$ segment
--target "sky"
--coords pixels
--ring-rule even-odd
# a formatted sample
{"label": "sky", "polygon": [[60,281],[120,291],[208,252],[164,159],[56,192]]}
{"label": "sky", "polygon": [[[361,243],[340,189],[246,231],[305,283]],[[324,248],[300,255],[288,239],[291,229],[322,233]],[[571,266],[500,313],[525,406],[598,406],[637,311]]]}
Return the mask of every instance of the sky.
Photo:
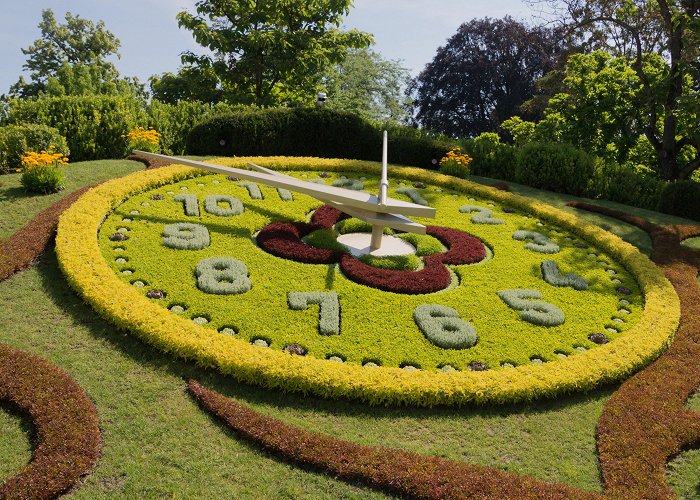
{"label": "sky", "polygon": [[[150,75],[177,71],[180,65],[179,53],[189,50],[197,53],[201,48],[194,41],[189,31],[178,28],[175,15],[185,9],[195,12],[195,0],[2,0],[3,10],[0,20],[0,94],[6,93],[22,72],[22,66],[26,60],[20,49],[29,47],[40,35],[39,25],[42,9],[52,8],[58,21],[63,23],[66,11],[93,21],[103,20],[107,28],[121,41],[120,59],[112,59],[122,76],[136,76],[143,82],[147,82]],[[482,17],[500,18],[509,15],[519,20],[530,21],[534,14],[523,0],[355,0],[349,15],[344,18],[343,28],[348,29],[354,28],[374,34],[375,43],[373,49],[387,59],[400,60],[413,76],[418,74],[463,22]]]}

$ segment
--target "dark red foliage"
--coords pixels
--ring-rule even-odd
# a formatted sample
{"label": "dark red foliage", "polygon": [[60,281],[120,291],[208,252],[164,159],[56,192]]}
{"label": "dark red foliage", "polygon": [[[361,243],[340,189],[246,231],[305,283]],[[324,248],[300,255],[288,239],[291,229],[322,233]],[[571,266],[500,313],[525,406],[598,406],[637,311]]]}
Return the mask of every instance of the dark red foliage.
{"label": "dark red foliage", "polygon": [[267,252],[278,257],[310,264],[331,264],[340,261],[340,253],[329,250],[313,247],[301,241],[302,237],[314,230],[315,226],[304,223],[276,222],[267,226],[258,233],[257,240],[258,246]]}
{"label": "dark red foliage", "polygon": [[85,392],[67,373],[43,359],[4,345],[0,343],[0,400],[7,402],[29,418],[36,430],[36,441],[31,462],[17,474],[5,480],[0,487],[0,498],[26,499],[33,498],[54,498],[76,486],[84,476],[91,472],[99,457],[100,449],[100,433],[96,409]]}
{"label": "dark red foliage", "polygon": [[382,269],[371,266],[348,254],[343,254],[340,266],[343,273],[354,282],[384,291],[405,294],[423,294],[436,292],[450,286],[451,278],[449,271],[442,262],[440,254],[431,255],[424,258],[424,268],[417,271]]}
{"label": "dark red foliage", "polygon": [[304,263],[325,264],[340,262],[340,268],[347,277],[357,283],[390,292],[406,294],[422,294],[431,293],[447,288],[451,281],[451,275],[445,265],[473,264],[486,258],[486,249],[481,241],[465,232],[449,228],[429,225],[426,230],[427,234],[440,240],[448,249],[445,253],[434,254],[424,258],[424,268],[418,271],[380,269],[364,263],[351,255],[309,246],[300,239],[317,229],[330,229],[339,221],[349,216],[334,208],[326,205],[314,211],[311,224],[302,223],[278,222],[268,225],[258,234],[257,241],[260,248],[276,256]]}
{"label": "dark red foliage", "polygon": [[588,338],[593,342],[600,345],[608,343],[609,340],[608,340],[607,336],[601,333],[594,333],[588,336]]}
{"label": "dark red foliage", "polygon": [[187,389],[201,407],[221,420],[240,436],[287,460],[323,471],[333,477],[348,481],[360,481],[372,487],[409,498],[520,498],[575,499],[596,498],[595,494],[578,490],[562,484],[550,483],[511,472],[432,456],[426,456],[398,449],[361,445],[318,433],[307,431],[262,414],[206,388],[192,380],[187,383]]}
{"label": "dark red foliage", "polygon": [[330,229],[337,223],[342,220],[349,218],[349,215],[346,214],[335,208],[328,205],[324,205],[313,212],[311,220],[313,225],[318,226],[317,229]]}

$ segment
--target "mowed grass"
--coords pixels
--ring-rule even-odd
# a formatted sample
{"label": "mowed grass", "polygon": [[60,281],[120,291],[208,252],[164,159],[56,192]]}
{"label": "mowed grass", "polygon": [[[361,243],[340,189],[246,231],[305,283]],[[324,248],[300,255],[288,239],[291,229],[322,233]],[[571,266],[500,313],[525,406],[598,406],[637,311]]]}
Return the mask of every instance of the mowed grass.
{"label": "mowed grass", "polygon": [[9,174],[0,176],[0,238],[6,238],[18,230],[36,214],[71,193],[85,186],[111,178],[120,177],[144,168],[142,163],[126,160],[100,160],[70,164],[65,169],[65,189],[56,193],[45,195],[34,195],[26,192],[20,182],[21,174]]}
{"label": "mowed grass", "polygon": [[[594,439],[596,423],[614,387],[556,400],[505,406],[425,409],[371,407],[353,402],[325,400],[247,386],[161,353],[103,321],[73,293],[60,273],[53,250],[49,249],[35,266],[0,283],[0,303],[4,304],[0,321],[0,341],[41,356],[69,372],[96,403],[103,435],[102,456],[94,472],[71,496],[79,498],[140,497],[369,498],[385,497],[363,486],[342,482],[278,459],[244,441],[202,412],[184,391],[184,381],[191,377],[264,413],[300,427],[359,443],[395,447],[509,470],[594,491],[601,489]],[[32,430],[27,421],[2,408],[0,412],[0,479],[9,476],[29,460]],[[5,205],[0,198],[0,209],[17,213],[17,220],[28,219],[40,210],[38,200],[22,205]],[[698,491],[698,478],[688,472],[672,477],[677,492]],[[553,200],[558,206],[570,197],[543,193],[548,201]],[[696,472],[700,463],[690,458],[690,467]],[[615,220],[603,218],[615,233]]]}

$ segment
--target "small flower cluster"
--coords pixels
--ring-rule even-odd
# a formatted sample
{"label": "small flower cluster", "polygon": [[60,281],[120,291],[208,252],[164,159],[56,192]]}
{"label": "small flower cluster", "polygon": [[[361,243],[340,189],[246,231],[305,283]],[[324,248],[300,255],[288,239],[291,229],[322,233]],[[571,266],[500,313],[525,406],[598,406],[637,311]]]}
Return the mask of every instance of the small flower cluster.
{"label": "small flower cluster", "polygon": [[[47,150],[42,150],[41,152],[37,153],[33,151],[25,151],[22,160],[22,164],[25,169],[30,170],[36,167],[43,167],[49,165],[64,165],[68,163],[69,159],[59,152],[54,152],[53,145]],[[16,171],[20,172],[23,171],[19,169]]]}
{"label": "small flower cluster", "polygon": [[455,147],[439,160],[440,172],[451,175],[463,178],[469,174],[469,167],[473,160],[468,154],[462,152],[461,148]]}
{"label": "small flower cluster", "polygon": [[22,160],[23,169],[17,171],[22,172],[21,183],[29,192],[48,194],[62,190],[64,177],[63,172],[60,167],[68,163],[68,158],[64,156],[61,152],[54,152],[54,147],[52,146],[47,149],[37,153],[33,151],[25,151]]}
{"label": "small flower cluster", "polygon": [[124,136],[128,141],[127,149],[129,153],[134,150],[140,150],[157,153],[160,149],[159,145],[161,134],[152,128],[146,129],[142,127],[138,127],[135,129],[130,131]]}

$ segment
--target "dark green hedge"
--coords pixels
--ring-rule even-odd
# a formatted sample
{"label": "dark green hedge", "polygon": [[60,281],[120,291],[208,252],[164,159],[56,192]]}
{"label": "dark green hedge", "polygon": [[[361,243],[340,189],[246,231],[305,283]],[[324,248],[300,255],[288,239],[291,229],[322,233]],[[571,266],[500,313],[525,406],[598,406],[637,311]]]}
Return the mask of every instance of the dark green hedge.
{"label": "dark green hedge", "polygon": [[[210,119],[194,127],[188,136],[187,149],[188,154],[197,155],[245,156],[253,155],[272,156],[278,155],[291,156],[307,156],[369,160],[381,160],[382,132],[380,128],[352,113],[310,108],[281,108],[235,113]],[[428,138],[413,137],[409,135],[389,134],[389,159],[392,164],[409,165],[436,169],[438,160],[452,147],[449,142]]]}
{"label": "dark green hedge", "polygon": [[657,209],[662,212],[683,217],[689,218],[700,221],[700,183],[690,180],[684,180],[666,184],[661,193]]}

